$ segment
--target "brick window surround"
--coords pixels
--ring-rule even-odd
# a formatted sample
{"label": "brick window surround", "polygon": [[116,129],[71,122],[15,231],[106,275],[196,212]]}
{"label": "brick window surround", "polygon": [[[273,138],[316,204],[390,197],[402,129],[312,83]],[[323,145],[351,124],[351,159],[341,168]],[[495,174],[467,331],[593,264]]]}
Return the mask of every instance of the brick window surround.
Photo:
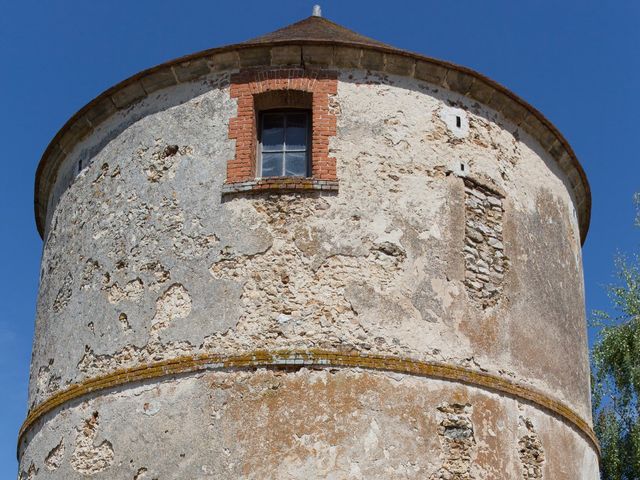
{"label": "brick window surround", "polygon": [[[253,69],[243,70],[231,76],[230,97],[237,99],[237,117],[231,119],[229,125],[229,138],[236,140],[235,158],[228,161],[226,182],[223,191],[229,192],[259,190],[285,190],[304,189],[327,190],[337,188],[336,159],[329,156],[329,137],[336,135],[336,116],[329,110],[330,96],[337,94],[337,72],[325,70],[311,70],[296,68],[290,69]],[[311,177],[272,177],[259,179],[256,169],[257,139],[257,115],[261,110],[284,107],[306,108],[311,110]]]}

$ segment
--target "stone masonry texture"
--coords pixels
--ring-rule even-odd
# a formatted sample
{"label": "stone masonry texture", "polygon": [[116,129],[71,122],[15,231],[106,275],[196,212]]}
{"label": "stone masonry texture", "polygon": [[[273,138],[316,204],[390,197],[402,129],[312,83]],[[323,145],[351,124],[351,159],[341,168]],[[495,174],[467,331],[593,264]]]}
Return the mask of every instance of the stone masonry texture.
{"label": "stone masonry texture", "polygon": [[[504,378],[561,402],[590,424],[589,379],[579,230],[569,180],[538,142],[490,108],[444,88],[419,80],[362,69],[314,69],[294,69],[297,77],[326,79],[322,103],[330,131],[323,136],[323,172],[299,190],[277,182],[258,192],[248,153],[248,170],[232,170],[241,142],[230,133],[245,107],[237,87],[243,71],[219,71],[161,89],[110,115],[66,156],[49,199],[29,394],[31,409],[80,382],[161,361],[204,354],[237,355],[263,350],[317,349],[436,362]],[[157,377],[86,394],[46,413],[24,432],[19,447],[19,479],[449,479],[597,479],[597,451],[576,426],[533,403],[468,384],[363,367],[300,367],[217,369]],[[453,107],[464,113],[465,132],[452,132],[440,112]]]}

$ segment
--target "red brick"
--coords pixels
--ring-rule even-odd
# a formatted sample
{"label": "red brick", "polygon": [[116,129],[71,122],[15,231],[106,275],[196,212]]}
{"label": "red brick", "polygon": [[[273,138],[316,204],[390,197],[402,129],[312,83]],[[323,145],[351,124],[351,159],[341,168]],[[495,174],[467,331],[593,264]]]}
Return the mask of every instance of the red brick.
{"label": "red brick", "polygon": [[[245,70],[231,76],[230,96],[237,99],[237,117],[229,120],[228,138],[236,139],[236,150],[235,159],[229,161],[227,167],[227,182],[248,180],[255,177],[255,122],[254,94],[275,90],[297,90],[312,92],[312,173],[316,179],[335,179],[336,174],[335,158],[328,158],[329,145],[329,137],[335,135],[337,122],[335,116],[328,111],[329,101],[328,94],[337,94],[337,72],[312,70],[310,71],[298,68],[282,69],[264,70]],[[312,188],[312,183],[300,181],[292,183],[286,179],[275,179],[265,183],[260,183],[256,188],[286,189],[285,185],[294,185],[300,188]]]}

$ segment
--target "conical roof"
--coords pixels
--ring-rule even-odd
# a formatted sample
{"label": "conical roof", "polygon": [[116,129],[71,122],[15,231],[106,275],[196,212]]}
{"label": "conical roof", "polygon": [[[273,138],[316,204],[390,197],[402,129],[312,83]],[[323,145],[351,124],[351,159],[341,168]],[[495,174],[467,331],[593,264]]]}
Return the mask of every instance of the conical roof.
{"label": "conical roof", "polygon": [[394,48],[391,46],[360,34],[319,16],[311,16],[302,20],[274,31],[241,43],[242,44],[265,44],[297,42],[318,42],[347,43],[356,45],[373,47]]}

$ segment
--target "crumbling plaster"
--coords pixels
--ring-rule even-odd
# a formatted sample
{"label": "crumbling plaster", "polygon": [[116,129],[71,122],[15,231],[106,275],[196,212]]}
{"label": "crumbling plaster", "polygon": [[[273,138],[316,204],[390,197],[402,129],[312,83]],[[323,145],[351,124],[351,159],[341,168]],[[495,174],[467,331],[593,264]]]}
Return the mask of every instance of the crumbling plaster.
{"label": "crumbling plaster", "polygon": [[[107,479],[152,478],[227,479],[369,479],[373,478],[414,479],[498,480],[541,477],[526,475],[538,465],[544,478],[556,480],[597,479],[597,458],[588,444],[562,421],[515,399],[444,381],[409,376],[362,371],[358,369],[316,370],[303,368],[297,371],[213,372],[129,386],[84,399],[46,418],[46,426],[37,425],[29,434],[29,443],[22,456],[24,465],[33,465],[50,480],[78,478]],[[47,469],[43,464],[45,454],[57,448],[63,438],[66,446],[57,469]],[[86,465],[77,458],[99,458],[101,469],[90,474],[80,471]]]}
{"label": "crumbling plaster", "polygon": [[[236,353],[262,348],[312,347],[350,349],[445,362],[486,370],[533,386],[574,408],[583,418],[590,418],[587,360],[579,234],[573,201],[567,181],[555,162],[528,135],[478,103],[417,80],[360,71],[342,71],[332,107],[338,118],[338,134],[331,139],[330,152],[338,161],[339,192],[326,193],[222,197],[226,163],[234,154],[234,142],[227,137],[229,119],[236,115],[226,73],[161,90],[104,123],[68,156],[50,202],[39,297],[29,405],[33,406],[71,383],[122,367],[199,352]],[[471,298],[465,286],[465,195],[463,175],[503,195],[503,244],[510,263],[497,302],[485,308]],[[467,136],[451,134],[440,114],[449,107],[466,110]],[[86,167],[71,181],[80,160]]]}

